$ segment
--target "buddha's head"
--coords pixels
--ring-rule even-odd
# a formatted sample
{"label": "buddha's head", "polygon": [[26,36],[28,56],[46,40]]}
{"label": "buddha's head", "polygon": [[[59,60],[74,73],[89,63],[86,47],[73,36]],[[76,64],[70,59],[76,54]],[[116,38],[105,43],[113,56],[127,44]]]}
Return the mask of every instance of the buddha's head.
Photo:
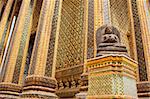
{"label": "buddha's head", "polygon": [[127,54],[127,50],[125,46],[121,44],[120,39],[120,33],[115,27],[107,25],[105,25],[101,27],[97,30],[96,36],[97,50],[97,56],[103,55],[106,54],[113,54],[111,53],[115,54],[113,53]]}
{"label": "buddha's head", "polygon": [[119,36],[118,38],[119,33],[118,36],[115,32],[114,34],[114,31],[113,31],[111,26],[107,26],[109,27],[106,27],[104,32],[101,37],[102,41],[100,42],[105,43],[119,43]]}

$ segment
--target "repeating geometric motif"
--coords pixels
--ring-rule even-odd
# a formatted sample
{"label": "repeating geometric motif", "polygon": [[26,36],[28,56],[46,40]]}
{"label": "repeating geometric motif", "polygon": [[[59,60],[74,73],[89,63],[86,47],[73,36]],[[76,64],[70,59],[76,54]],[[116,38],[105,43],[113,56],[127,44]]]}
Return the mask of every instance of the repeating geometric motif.
{"label": "repeating geometric motif", "polygon": [[118,27],[118,29],[120,29],[123,33],[128,31],[129,29],[129,23],[130,25],[129,20],[129,16],[128,15],[129,13],[127,7],[128,9],[127,0],[110,0],[110,11],[112,24],[116,27]]}
{"label": "repeating geometric motif", "polygon": [[28,53],[26,59],[26,63],[24,73],[24,80],[28,74],[28,72],[30,64],[32,53],[35,39],[36,35],[37,28],[39,20],[40,14],[41,9],[43,1],[42,0],[38,0],[35,5],[34,10],[32,17],[32,22],[31,33],[28,49]]}
{"label": "repeating geometric motif", "polygon": [[123,83],[124,84],[123,80],[123,76],[116,74],[109,74],[109,75],[93,76],[89,78],[89,90],[90,88],[89,93],[89,95],[112,95],[112,94],[117,95],[124,95],[124,87]]}
{"label": "repeating geometric motif", "polygon": [[122,84],[124,84],[123,80],[123,76],[121,75],[114,74],[112,75],[114,79],[113,80],[113,87],[114,85],[113,93],[116,95],[120,94],[118,95],[123,95],[124,93],[124,85]]}
{"label": "repeating geometric motif", "polygon": [[93,58],[94,56],[94,0],[88,0],[88,32],[87,36],[88,34],[87,39],[87,59]]}
{"label": "repeating geometric motif", "polygon": [[20,46],[17,58],[15,66],[15,68],[13,76],[12,83],[18,83],[19,79],[19,78],[21,67],[23,56],[24,51],[25,47],[25,45],[27,41],[26,39],[27,39],[28,30],[31,16],[33,11],[32,12],[33,8],[32,10],[33,6],[33,1],[35,0],[31,0],[30,6],[28,10],[28,14],[24,17],[26,17],[25,20],[26,20],[24,24],[24,27],[21,39]]}
{"label": "repeating geometric motif", "polygon": [[138,13],[137,5],[136,1],[137,2],[136,0],[131,0],[132,2],[132,9],[134,24],[135,35],[136,43],[137,52],[138,54],[137,55],[138,59],[139,73],[139,77],[140,81],[148,81],[147,72],[145,59],[143,47],[142,35],[140,34],[142,34],[141,29],[140,21]]}
{"label": "repeating geometric motif", "polygon": [[117,28],[118,28],[121,33],[121,42],[126,45],[128,52],[130,52],[129,47],[129,40],[127,36],[127,33],[130,32],[131,28],[129,15],[128,4],[127,0],[111,0],[109,1],[110,3],[110,10],[111,20],[111,24]]}
{"label": "repeating geometric motif", "polygon": [[53,18],[52,25],[52,31],[50,36],[49,47],[47,57],[47,59],[45,71],[45,76],[51,76],[52,72],[53,59],[54,55],[55,45],[56,31],[57,27],[58,19],[59,10],[60,0],[56,0],[55,5]]}
{"label": "repeating geometric motif", "polygon": [[112,75],[105,75],[101,76],[94,76],[89,78],[89,89],[90,89],[88,93],[90,94],[88,95],[100,95],[113,94],[113,87],[112,82],[113,84],[112,79],[113,81]]}
{"label": "repeating geometric motif", "polygon": [[[1,72],[2,78],[1,76],[2,79],[2,83],[4,81],[6,74],[5,76],[6,71],[5,73],[7,66],[8,68],[8,63],[10,59],[10,56],[13,44],[15,35],[17,34],[15,33],[13,33],[14,38],[13,36],[11,39],[11,40],[8,50],[6,54],[6,58],[4,62],[4,65],[2,69],[2,74]],[[15,16],[18,17],[19,11],[20,9],[19,8],[21,7],[22,1],[21,2],[17,2],[17,8],[15,10]],[[16,27],[18,27],[18,23],[16,23]],[[21,10],[22,10],[22,9],[21,8]],[[12,16],[13,16],[13,15],[12,14]]]}
{"label": "repeating geometric motif", "polygon": [[62,4],[61,17],[59,36],[58,44],[56,68],[57,70],[60,69],[75,66],[81,64],[83,64],[84,48],[84,38],[83,27],[84,19],[83,21],[84,16],[83,1],[84,0],[63,0]]}
{"label": "repeating geometric motif", "polygon": [[[43,26],[43,22],[44,20],[40,20],[40,23],[38,24],[39,26],[39,30],[36,34],[35,43],[36,41],[35,45],[34,45],[36,50],[33,49],[33,54],[32,52],[33,56],[31,60],[32,61],[30,67],[31,65],[30,74],[30,75],[34,74],[35,67],[36,63],[38,50],[39,44],[39,42],[41,38],[40,38],[42,31]],[[45,17],[46,13],[45,13],[48,0],[44,0],[42,4],[42,10],[41,8],[40,19],[42,17],[44,19],[46,16]]]}

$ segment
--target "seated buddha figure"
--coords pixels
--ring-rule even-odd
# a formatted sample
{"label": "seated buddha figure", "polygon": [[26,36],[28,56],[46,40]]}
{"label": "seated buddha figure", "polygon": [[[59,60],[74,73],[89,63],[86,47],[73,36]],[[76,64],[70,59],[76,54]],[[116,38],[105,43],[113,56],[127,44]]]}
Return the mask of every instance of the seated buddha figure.
{"label": "seated buddha figure", "polygon": [[123,54],[127,54],[127,51],[125,46],[121,44],[120,39],[120,33],[115,27],[107,25],[105,25],[101,27],[97,30],[96,36],[97,50],[97,56],[101,56],[107,54],[114,54],[118,53],[118,54],[122,53]]}

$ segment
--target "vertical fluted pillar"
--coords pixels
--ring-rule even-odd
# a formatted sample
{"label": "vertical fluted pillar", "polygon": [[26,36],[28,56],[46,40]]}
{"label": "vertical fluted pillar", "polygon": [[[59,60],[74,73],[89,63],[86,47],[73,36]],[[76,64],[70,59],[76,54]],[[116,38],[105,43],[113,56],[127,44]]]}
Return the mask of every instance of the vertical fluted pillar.
{"label": "vertical fluted pillar", "polygon": [[57,45],[58,33],[58,29],[60,17],[60,8],[61,0],[43,0],[42,8],[40,13],[40,17],[38,25],[37,33],[36,34],[35,42],[31,59],[31,63],[29,69],[28,76],[26,77],[22,95],[22,98],[48,98],[53,99],[57,98],[56,94],[55,93],[55,88],[57,83],[55,77],[55,60]]}
{"label": "vertical fluted pillar", "polygon": [[[149,94],[150,90],[150,26],[149,28],[150,22],[150,18],[148,14],[149,14],[149,4],[148,0],[147,2],[143,0],[141,0],[137,1],[139,0],[135,1],[137,2],[137,7],[138,9],[140,22],[139,22],[141,26],[142,27],[138,27],[141,28],[141,34],[143,46],[143,50],[144,54],[143,52],[144,56],[143,54],[144,57],[142,58],[145,58],[145,65],[142,64],[142,66],[140,60],[139,63],[139,80],[137,84],[138,90],[138,95],[140,99],[142,99],[150,97],[150,92]],[[142,76],[144,78],[145,75],[147,75],[147,79],[141,80]],[[145,66],[145,71],[143,71],[143,70]],[[141,58],[141,54],[137,53],[140,55],[139,58],[140,56]]]}
{"label": "vertical fluted pillar", "polygon": [[[30,31],[31,22],[32,22],[31,18],[32,14],[33,2],[32,0],[23,0],[22,3],[20,11],[17,19],[18,19],[16,23],[15,30],[14,28],[13,34],[9,48],[5,62],[3,65],[1,70],[0,71],[1,75],[0,76],[0,97],[13,98],[17,98],[22,89],[22,78],[24,69],[27,50],[27,45],[29,41]],[[12,2],[14,0],[9,0],[8,4]],[[6,20],[5,18],[2,22],[4,21],[4,24]],[[7,17],[7,13],[6,16],[4,17]],[[1,28],[2,30],[2,27]]]}
{"label": "vertical fluted pillar", "polygon": [[16,0],[8,0],[4,11],[0,22],[0,62],[1,64],[2,52],[4,45],[4,43],[6,36],[8,24],[10,15],[12,12],[11,12],[13,5],[14,7],[15,1]]}

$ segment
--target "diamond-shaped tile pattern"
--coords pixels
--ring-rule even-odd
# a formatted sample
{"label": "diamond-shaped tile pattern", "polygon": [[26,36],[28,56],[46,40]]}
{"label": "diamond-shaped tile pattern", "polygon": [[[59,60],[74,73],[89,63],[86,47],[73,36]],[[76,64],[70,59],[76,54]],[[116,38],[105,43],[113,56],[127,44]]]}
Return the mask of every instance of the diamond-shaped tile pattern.
{"label": "diamond-shaped tile pattern", "polygon": [[84,0],[63,0],[62,5],[62,9],[61,13],[62,13],[61,17],[60,28],[59,38],[58,45],[58,50],[57,57],[56,68],[57,70],[61,69],[78,65],[83,63],[84,49],[84,40],[83,25],[84,19],[83,21],[84,16],[83,1]]}

